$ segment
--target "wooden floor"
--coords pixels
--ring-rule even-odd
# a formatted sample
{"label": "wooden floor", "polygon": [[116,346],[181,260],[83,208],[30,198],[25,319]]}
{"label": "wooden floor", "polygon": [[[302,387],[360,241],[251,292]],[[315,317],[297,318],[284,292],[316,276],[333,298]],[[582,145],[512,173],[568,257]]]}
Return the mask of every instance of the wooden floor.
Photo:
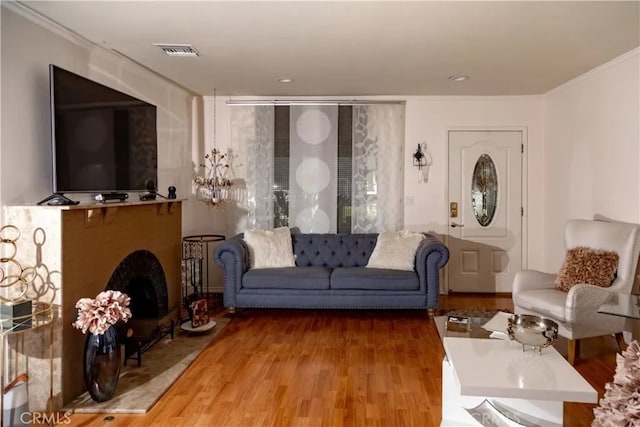
{"label": "wooden floor", "polygon": [[[439,425],[441,417],[441,364],[444,353],[434,324],[423,311],[248,310],[234,316],[229,324],[146,416],[114,414],[112,422],[104,423],[105,414],[86,415],[72,414],[69,426],[200,426],[213,427],[236,426],[377,426],[386,427],[415,426],[426,427]],[[582,345],[583,357],[577,361],[576,368],[602,395],[605,383],[613,378],[616,346],[614,337],[586,340]],[[443,296],[440,305],[446,308],[483,307],[494,308],[512,308],[510,296],[463,296]],[[565,426],[587,426],[591,424],[593,404],[565,404]]]}

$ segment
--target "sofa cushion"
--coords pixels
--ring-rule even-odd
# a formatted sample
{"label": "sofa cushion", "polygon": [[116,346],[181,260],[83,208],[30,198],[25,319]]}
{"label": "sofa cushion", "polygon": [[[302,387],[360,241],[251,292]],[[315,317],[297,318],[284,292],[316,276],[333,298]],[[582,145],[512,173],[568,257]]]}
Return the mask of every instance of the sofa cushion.
{"label": "sofa cushion", "polygon": [[419,289],[419,280],[417,274],[412,271],[408,271],[389,269],[381,269],[358,267],[350,267],[346,268],[338,268],[334,269],[331,275],[331,289],[351,289],[397,291],[410,291]]}
{"label": "sofa cushion", "polygon": [[289,267],[285,268],[250,269],[242,276],[242,287],[250,289],[295,289],[318,290],[324,290],[329,289],[329,285],[331,269],[320,267]]}
{"label": "sofa cushion", "polygon": [[406,230],[395,232],[382,232],[379,236],[373,252],[366,267],[405,270],[414,271],[415,260],[415,256],[418,246],[425,236],[420,233],[414,233]]}
{"label": "sofa cushion", "polygon": [[295,267],[295,261],[292,246],[290,229],[286,227],[282,227],[271,230],[247,230],[244,234],[244,239],[249,249],[250,257],[250,265],[252,269],[287,267]]}

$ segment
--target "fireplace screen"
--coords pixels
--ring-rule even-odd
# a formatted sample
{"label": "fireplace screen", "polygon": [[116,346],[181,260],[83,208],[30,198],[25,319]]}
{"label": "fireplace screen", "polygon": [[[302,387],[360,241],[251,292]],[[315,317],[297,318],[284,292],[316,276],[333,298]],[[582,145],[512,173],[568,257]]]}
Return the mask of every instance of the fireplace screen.
{"label": "fireplace screen", "polygon": [[163,268],[155,255],[147,250],[138,250],[127,256],[116,268],[107,285],[106,290],[117,290],[125,293],[131,297],[132,320],[160,318],[168,313],[168,299],[166,279]]}

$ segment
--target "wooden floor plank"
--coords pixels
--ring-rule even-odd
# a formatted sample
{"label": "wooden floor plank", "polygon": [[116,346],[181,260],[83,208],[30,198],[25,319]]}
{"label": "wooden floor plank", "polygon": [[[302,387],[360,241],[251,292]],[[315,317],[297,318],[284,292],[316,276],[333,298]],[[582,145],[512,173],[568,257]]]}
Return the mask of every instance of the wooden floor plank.
{"label": "wooden floor plank", "polygon": [[[258,426],[415,426],[426,427],[439,425],[441,417],[441,364],[444,352],[435,327],[425,311],[409,310],[380,311],[334,310],[248,310],[232,316],[232,320],[165,394],[146,416],[115,414],[115,420],[105,425],[104,415],[72,414],[70,426],[171,426],[245,427]],[[615,364],[616,342],[612,336],[585,340],[575,368],[603,395],[605,382],[612,380]],[[451,295],[442,298],[442,306],[446,308],[482,307],[511,309],[510,295]],[[565,408],[565,426],[591,425],[593,405],[566,403]]]}

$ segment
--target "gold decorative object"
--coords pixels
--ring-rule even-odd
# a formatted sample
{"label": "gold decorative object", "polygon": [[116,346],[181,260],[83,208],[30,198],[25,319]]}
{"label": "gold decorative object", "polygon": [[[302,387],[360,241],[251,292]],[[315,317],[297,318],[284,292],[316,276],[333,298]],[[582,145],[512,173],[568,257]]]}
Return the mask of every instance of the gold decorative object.
{"label": "gold decorative object", "polygon": [[221,207],[231,198],[231,190],[232,182],[227,177],[230,156],[228,152],[224,153],[214,148],[211,153],[205,155],[205,163],[199,165],[203,171],[203,175],[195,177],[193,181],[196,188],[196,198],[210,206]]}
{"label": "gold decorative object", "polygon": [[5,225],[0,230],[0,271],[0,302],[12,304],[17,302],[23,298],[27,291],[29,286],[34,280],[36,276],[36,272],[34,267],[24,267],[15,258],[17,254],[17,242],[21,236],[21,232],[16,226],[10,225]]}

